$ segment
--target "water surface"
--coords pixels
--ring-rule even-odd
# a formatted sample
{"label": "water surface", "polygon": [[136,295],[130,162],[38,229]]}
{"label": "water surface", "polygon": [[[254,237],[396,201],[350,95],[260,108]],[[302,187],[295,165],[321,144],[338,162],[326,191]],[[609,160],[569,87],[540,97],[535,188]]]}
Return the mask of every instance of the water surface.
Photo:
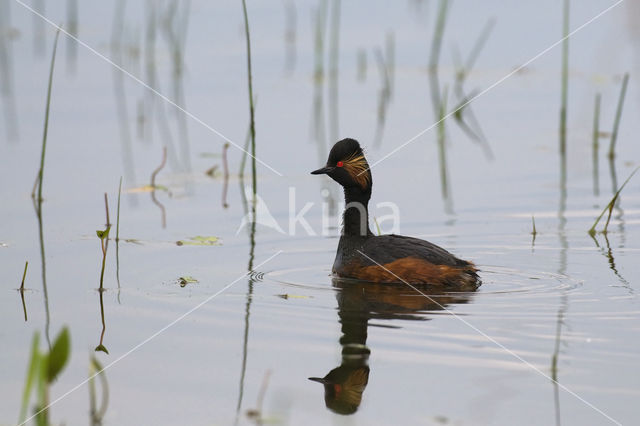
{"label": "water surface", "polygon": [[[484,285],[474,293],[420,294],[407,287],[379,287],[332,281],[330,275],[339,229],[339,216],[331,216],[328,235],[322,235],[322,208],[328,197],[341,198],[333,183],[308,174],[321,164],[334,136],[360,139],[372,164],[434,123],[427,66],[438,2],[345,2],[340,6],[337,62],[330,60],[334,1],[248,2],[252,44],[258,157],[281,175],[258,163],[258,195],[282,231],[262,225],[240,228],[245,213],[243,186],[251,183],[249,166],[244,182],[237,177],[242,151],[229,147],[228,209],[223,207],[222,148],[226,138],[243,147],[249,119],[242,9],[238,1],[165,3],[83,2],[77,8],[77,36],[96,53],[61,36],[54,80],[42,204],[43,266],[37,219],[30,196],[39,161],[45,96],[54,30],[16,2],[3,2],[3,86],[0,155],[0,278],[4,284],[1,297],[0,424],[17,422],[33,332],[42,334],[41,349],[66,325],[72,334],[71,361],[51,388],[52,402],[88,378],[90,355],[105,365],[110,397],[103,424],[565,424],[634,424],[638,419],[640,310],[637,301],[640,207],[638,176],[625,187],[606,234],[591,238],[586,231],[638,163],[639,99],[637,1],[627,0],[571,36],[566,170],[558,153],[560,97],[560,45],[554,48],[470,104],[492,151],[492,159],[450,118],[445,122],[449,200],[442,199],[436,128],[431,130],[372,168],[374,185],[371,211],[377,218],[389,214],[388,201],[398,206],[401,233],[428,239],[479,265]],[[453,90],[457,49],[466,58],[486,23],[493,18],[496,24],[464,86],[467,93],[479,93],[561,39],[562,8],[558,1],[516,3],[454,1],[445,26],[439,71],[441,85]],[[595,93],[602,92],[601,131],[611,132],[623,73],[631,74],[614,161],[607,160],[608,134],[600,138],[598,174],[594,176],[591,137]],[[114,219],[119,178],[124,175],[118,250],[113,239],[108,246],[103,298],[105,325],[103,343],[110,353],[94,352],[102,333],[99,284],[102,251],[94,230],[105,228],[104,193],[108,193],[111,223]],[[86,383],[56,403],[50,410],[51,422],[84,423],[89,418],[89,392]],[[383,85],[376,52],[384,52],[391,33],[394,43],[393,87],[379,144],[379,98]],[[615,2],[596,0],[571,3],[571,29],[578,28]],[[317,12],[326,10],[322,49],[323,79],[314,78]],[[43,13],[54,22],[70,22],[72,2],[47,2]],[[191,118],[95,54],[105,56],[189,112]],[[305,216],[314,236],[299,223],[290,231],[290,202],[298,213],[307,202],[314,203]],[[155,199],[143,188],[160,162],[165,145],[170,159],[157,176]],[[17,288],[27,259],[26,323]],[[194,236],[218,236],[218,245],[175,245]],[[204,301],[203,305],[122,359],[123,355]],[[330,64],[338,63],[337,80],[330,81]],[[199,281],[180,286],[179,277],[193,277]],[[326,386],[307,379],[329,376]],[[533,214],[538,234],[531,236]],[[215,165],[214,178],[204,174]]]}

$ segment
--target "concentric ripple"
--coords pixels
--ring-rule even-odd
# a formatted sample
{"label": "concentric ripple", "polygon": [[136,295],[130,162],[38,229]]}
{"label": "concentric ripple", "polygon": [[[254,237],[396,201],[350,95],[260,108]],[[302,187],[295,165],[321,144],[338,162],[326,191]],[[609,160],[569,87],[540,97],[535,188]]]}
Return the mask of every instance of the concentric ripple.
{"label": "concentric ripple", "polygon": [[[477,292],[481,294],[500,294],[515,293],[519,295],[544,294],[553,294],[569,292],[582,287],[582,281],[557,273],[545,271],[530,271],[498,266],[483,266],[480,273],[483,283]],[[290,286],[321,290],[331,290],[331,273],[329,268],[324,265],[312,265],[310,266],[275,270],[264,273],[262,278],[267,281],[271,281]]]}

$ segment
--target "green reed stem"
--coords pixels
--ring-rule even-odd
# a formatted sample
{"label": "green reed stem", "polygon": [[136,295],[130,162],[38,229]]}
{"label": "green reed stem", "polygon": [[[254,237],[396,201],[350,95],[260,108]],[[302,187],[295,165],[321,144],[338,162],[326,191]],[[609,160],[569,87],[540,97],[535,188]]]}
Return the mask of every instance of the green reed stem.
{"label": "green reed stem", "polygon": [[249,95],[250,117],[251,150],[252,162],[252,188],[254,196],[254,206],[255,204],[255,196],[257,192],[256,155],[255,126],[255,116],[253,96],[252,77],[251,48],[248,15],[246,5],[246,0],[242,0],[243,11],[245,27],[245,31],[247,52],[248,91]]}
{"label": "green reed stem", "polygon": [[28,265],[28,261],[26,261],[25,264],[23,275],[20,288],[19,289],[20,294],[23,308],[23,311],[25,322],[28,320],[26,305],[24,297],[24,286]]}
{"label": "green reed stem", "polygon": [[[45,117],[41,153],[40,166],[37,177],[37,203],[39,204],[43,201],[42,195],[43,177],[48,131],[48,127],[52,86],[57,46],[60,30],[58,27],[55,37],[50,66],[45,113]],[[35,198],[35,186],[32,194],[32,198]]]}
{"label": "green reed stem", "polygon": [[640,166],[635,169],[616,192],[611,200],[607,205],[602,212],[598,217],[592,226],[588,231],[589,235],[594,236],[596,232],[595,228],[608,209],[608,215],[606,223],[602,233],[606,234],[607,230],[610,220],[613,209],[621,191],[629,181],[640,168]]}
{"label": "green reed stem", "polygon": [[103,287],[103,281],[105,269],[107,249],[108,249],[108,238],[109,231],[111,227],[109,216],[108,200],[107,193],[104,193],[106,220],[105,230],[103,234],[99,235],[101,243],[102,255],[103,253],[102,261],[100,279],[100,290],[102,293]]}
{"label": "green reed stem", "polygon": [[381,229],[378,222],[376,217],[374,215],[374,222],[376,227],[377,233],[377,235],[381,235],[382,234]]}
{"label": "green reed stem", "polygon": [[120,212],[121,191],[122,187],[122,176],[120,177],[118,195],[117,204],[117,208],[116,229],[116,235],[115,240],[117,244],[119,241],[119,232]]}
{"label": "green reed stem", "polygon": [[243,179],[244,175],[244,170],[245,168],[248,151],[251,141],[251,124],[249,124],[246,135],[243,149],[243,153],[240,164],[239,171],[239,176],[241,180]]}
{"label": "green reed stem", "polygon": [[532,230],[531,234],[535,236],[537,233],[536,227],[535,220],[534,216],[532,216]]}
{"label": "green reed stem", "polygon": [[26,261],[25,264],[23,275],[20,288],[20,291],[23,291],[24,289],[24,285],[27,271],[28,267],[28,261]]}

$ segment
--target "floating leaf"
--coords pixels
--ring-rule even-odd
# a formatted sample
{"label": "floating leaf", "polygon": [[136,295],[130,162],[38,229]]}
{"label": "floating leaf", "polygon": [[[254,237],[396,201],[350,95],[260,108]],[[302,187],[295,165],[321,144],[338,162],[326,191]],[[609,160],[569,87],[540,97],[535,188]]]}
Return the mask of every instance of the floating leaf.
{"label": "floating leaf", "polygon": [[63,369],[69,357],[70,351],[70,335],[67,327],[64,327],[56,339],[49,354],[48,370],[47,377],[48,382],[52,382]]}
{"label": "floating leaf", "polygon": [[169,188],[161,185],[143,185],[143,186],[132,188],[126,190],[125,193],[139,193],[152,192],[156,190],[169,192]]}
{"label": "floating leaf", "polygon": [[218,174],[218,165],[214,165],[214,166],[207,170],[205,173],[207,176],[214,177]]}
{"label": "floating leaf", "polygon": [[134,188],[130,188],[126,190],[125,189],[125,193],[137,193],[150,192],[154,190],[154,187],[150,185],[146,185],[142,186]]}
{"label": "floating leaf", "polygon": [[185,287],[188,284],[192,283],[196,283],[200,282],[196,279],[190,276],[184,276],[186,277],[181,277],[178,279],[178,283],[179,283],[181,287]]}
{"label": "floating leaf", "polygon": [[310,296],[301,295],[283,294],[279,294],[278,297],[285,299],[291,299],[295,298],[300,299],[309,299],[312,297]]}
{"label": "floating leaf", "polygon": [[101,344],[97,346],[94,351],[98,352],[99,351],[103,352],[107,354],[109,354],[108,350],[107,349],[104,345]]}
{"label": "floating leaf", "polygon": [[102,240],[109,238],[108,237],[111,226],[112,225],[108,225],[104,231],[98,230],[96,230],[96,233],[99,239],[100,238]]}
{"label": "floating leaf", "polygon": [[176,241],[177,246],[188,245],[209,246],[220,245],[220,238],[213,236],[196,236],[184,240]]}

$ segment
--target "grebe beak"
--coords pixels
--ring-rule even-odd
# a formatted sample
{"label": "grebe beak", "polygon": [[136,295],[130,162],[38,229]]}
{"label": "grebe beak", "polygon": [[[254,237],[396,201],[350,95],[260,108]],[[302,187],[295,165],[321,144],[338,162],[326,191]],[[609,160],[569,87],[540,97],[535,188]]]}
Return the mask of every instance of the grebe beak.
{"label": "grebe beak", "polygon": [[335,167],[325,167],[311,172],[311,174],[316,175],[323,174],[327,174],[331,172],[334,168]]}

